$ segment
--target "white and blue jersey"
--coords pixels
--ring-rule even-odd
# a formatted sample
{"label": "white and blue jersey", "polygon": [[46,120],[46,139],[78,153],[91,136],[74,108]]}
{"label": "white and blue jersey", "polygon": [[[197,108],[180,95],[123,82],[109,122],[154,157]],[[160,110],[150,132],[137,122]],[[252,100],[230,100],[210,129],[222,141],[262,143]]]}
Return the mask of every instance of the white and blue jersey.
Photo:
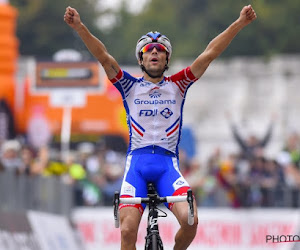
{"label": "white and blue jersey", "polygon": [[136,78],[124,71],[120,71],[116,77],[111,80],[120,92],[122,96],[127,115],[127,120],[130,136],[130,142],[128,152],[151,145],[156,145],[166,149],[178,155],[178,147],[180,136],[180,132],[182,125],[182,112],[186,94],[189,87],[197,80],[192,73],[189,67],[173,75],[165,78],[160,82],[156,84],[151,82],[145,81],[144,78]]}
{"label": "white and blue jersey", "polygon": [[[182,125],[182,115],[185,98],[188,88],[198,79],[191,73],[190,66],[173,75],[165,77],[161,82],[155,84],[147,81],[142,78],[135,78],[125,71],[120,70],[116,77],[110,80],[121,93],[126,111],[130,137],[130,140],[126,162],[126,167],[120,194],[124,197],[126,196],[135,197],[147,197],[147,183],[153,182],[160,196],[165,196],[185,194],[189,186],[179,171],[178,158],[178,146],[180,138],[180,133]],[[139,205],[134,205],[142,212],[143,208]]]}

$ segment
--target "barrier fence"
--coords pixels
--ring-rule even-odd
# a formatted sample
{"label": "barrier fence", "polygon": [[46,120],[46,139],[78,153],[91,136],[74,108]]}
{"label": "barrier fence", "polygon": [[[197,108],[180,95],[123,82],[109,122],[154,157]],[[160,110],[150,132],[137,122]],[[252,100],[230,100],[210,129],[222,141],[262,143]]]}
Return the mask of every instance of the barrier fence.
{"label": "barrier fence", "polygon": [[[50,177],[18,175],[10,171],[4,171],[0,173],[0,210],[5,211],[15,211],[24,212],[29,210],[33,210],[64,215],[69,215],[73,209],[79,206],[77,201],[82,192],[80,185],[72,184],[67,184],[62,181],[61,177]],[[240,188],[238,197],[239,196],[241,207],[248,208],[300,208],[300,189],[285,187],[278,187],[269,189],[249,186]],[[198,203],[198,207],[231,207],[224,200],[226,196],[226,191],[220,187],[212,196],[205,200],[201,200],[201,197],[197,198]],[[113,198],[111,196],[111,203],[100,201],[99,204],[104,204],[111,207]],[[101,205],[97,205],[96,207],[101,207]]]}
{"label": "barrier fence", "polygon": [[73,186],[65,184],[57,177],[47,178],[49,177],[36,176],[32,177],[24,175],[17,175],[13,172],[10,171],[0,172],[0,210],[5,211],[25,212],[29,210],[36,210],[56,214],[69,215],[74,206],[73,191]]}
{"label": "barrier fence", "polygon": [[0,210],[0,250],[55,250],[84,250],[84,247],[82,246],[70,224],[69,219],[61,215],[55,215],[48,213],[34,211],[20,212],[10,212],[8,211],[4,212]]}
{"label": "barrier fence", "polygon": [[[109,250],[119,249],[120,239],[120,231],[114,227],[112,207],[75,207],[74,202],[74,186],[63,183],[58,177],[33,177],[18,175],[12,172],[0,172],[0,250],[9,250],[22,249],[15,247],[24,244],[34,250],[66,249],[75,250],[74,245],[82,244],[79,249],[92,250],[96,249]],[[242,249],[247,250],[270,249],[291,250],[300,249],[300,229],[299,194],[298,190],[286,189],[273,189],[261,192],[262,196],[265,200],[265,208],[255,207],[238,209],[224,208],[198,208],[199,222],[196,238],[189,249],[218,249],[222,250],[231,249]],[[159,219],[160,230],[166,249],[170,249],[173,244],[174,236],[178,228],[178,224],[175,218],[171,213],[164,209],[168,213],[168,217]],[[144,239],[146,231],[146,215],[142,219],[137,245],[137,249],[143,249]],[[271,205],[278,205],[270,209]]]}

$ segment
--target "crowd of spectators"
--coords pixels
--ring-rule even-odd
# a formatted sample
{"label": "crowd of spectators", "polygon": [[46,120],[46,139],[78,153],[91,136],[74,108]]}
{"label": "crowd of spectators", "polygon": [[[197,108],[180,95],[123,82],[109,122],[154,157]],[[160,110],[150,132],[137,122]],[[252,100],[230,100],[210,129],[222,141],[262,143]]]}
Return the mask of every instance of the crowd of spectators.
{"label": "crowd of spectators", "polygon": [[282,148],[274,157],[270,158],[266,156],[265,150],[271,139],[274,128],[275,116],[273,115],[269,125],[264,135],[260,138],[253,134],[243,137],[236,126],[228,116],[233,139],[239,147],[239,150],[226,155],[220,147],[216,147],[203,167],[193,160],[182,165],[185,169],[183,173],[191,185],[198,198],[198,206],[217,207],[215,206],[244,207],[300,207],[300,138],[298,132],[291,132],[282,143]]}
{"label": "crowd of spectators", "polygon": [[[206,162],[200,164],[196,157],[190,156],[196,153],[184,147],[180,147],[180,160],[181,172],[190,184],[197,198],[198,206],[213,207],[219,206],[236,207],[299,207],[300,173],[300,138],[298,133],[294,132],[289,134],[282,146],[282,149],[274,159],[270,159],[265,156],[264,151],[272,136],[273,122],[271,121],[270,125],[262,139],[250,134],[245,140],[238,130],[236,125],[231,122],[232,137],[239,146],[239,150],[226,155],[220,147],[216,147]],[[59,178],[64,184],[73,186],[74,194],[74,202],[76,206],[111,206],[114,192],[120,189],[123,175],[126,152],[113,150],[104,144],[96,144],[88,142],[79,143],[66,157],[61,157],[60,150],[45,146],[37,148],[27,145],[26,140],[13,138],[1,142],[0,171],[12,171],[17,175],[26,175],[31,177],[40,176],[47,178]],[[286,197],[290,197],[288,204]]]}
{"label": "crowd of spectators", "polygon": [[64,157],[61,156],[59,149],[51,148],[46,146],[36,149],[20,142],[19,140],[14,139],[4,141],[1,146],[0,171],[12,171],[17,175],[26,175],[31,177],[40,176],[47,178],[59,178],[63,183],[74,186],[74,201],[77,206],[111,205],[112,198],[115,191],[120,189],[123,172],[123,167],[125,160],[125,153],[115,151],[102,146],[96,147],[94,143],[87,142],[79,143],[76,149],[72,150]]}

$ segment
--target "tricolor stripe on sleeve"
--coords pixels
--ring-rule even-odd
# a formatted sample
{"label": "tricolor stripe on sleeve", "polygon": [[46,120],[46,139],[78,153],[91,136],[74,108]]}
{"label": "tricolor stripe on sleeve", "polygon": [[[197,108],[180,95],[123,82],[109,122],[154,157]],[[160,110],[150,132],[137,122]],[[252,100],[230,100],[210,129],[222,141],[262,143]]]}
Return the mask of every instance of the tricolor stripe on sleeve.
{"label": "tricolor stripe on sleeve", "polygon": [[172,81],[176,84],[180,91],[181,96],[184,97],[186,91],[191,84],[197,80],[199,80],[193,74],[190,69],[190,67],[188,67],[171,76],[170,79]]}
{"label": "tricolor stripe on sleeve", "polygon": [[123,71],[120,69],[118,73],[115,77],[116,78],[110,79],[108,79],[112,82],[111,83],[115,84],[117,82],[121,79],[122,79],[123,75]]}

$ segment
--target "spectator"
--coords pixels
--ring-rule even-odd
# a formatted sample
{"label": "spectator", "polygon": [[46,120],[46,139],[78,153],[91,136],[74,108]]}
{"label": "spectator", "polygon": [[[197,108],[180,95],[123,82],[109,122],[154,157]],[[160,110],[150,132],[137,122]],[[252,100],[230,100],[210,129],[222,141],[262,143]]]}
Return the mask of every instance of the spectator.
{"label": "spectator", "polygon": [[295,162],[293,162],[292,155],[287,151],[283,150],[278,154],[277,159],[278,163],[282,165],[283,166],[284,176],[284,180],[290,196],[291,197],[290,201],[287,202],[290,204],[284,204],[286,205],[294,207],[299,207],[300,202],[299,199],[300,191],[299,193],[300,187],[300,172]]}
{"label": "spectator", "polygon": [[32,164],[32,174],[37,175],[42,175],[49,161],[49,151],[48,147],[45,146],[38,149],[37,156],[34,160]]}
{"label": "spectator", "polygon": [[190,159],[189,159],[187,154],[186,151],[181,148],[179,148],[179,163],[181,172],[184,177],[187,177],[185,176],[189,175],[190,169]]}
{"label": "spectator", "polygon": [[223,197],[223,203],[235,208],[240,207],[240,202],[239,200],[237,174],[236,176],[235,167],[236,160],[234,154],[231,154],[224,160],[220,162],[219,166],[219,170],[217,171],[216,175],[219,185],[223,190],[225,194]]}
{"label": "spectator", "polygon": [[261,187],[267,189],[274,189],[278,187],[278,186],[282,186],[285,185],[284,180],[283,170],[280,164],[277,163],[277,161],[273,160],[266,159],[263,166],[263,170],[261,182]]}
{"label": "spectator", "polygon": [[182,128],[180,141],[179,146],[179,150],[181,150],[185,153],[188,160],[191,160],[195,158],[196,156],[196,138],[191,127],[187,126],[183,126]]}
{"label": "spectator", "polygon": [[64,181],[68,184],[73,184],[79,181],[83,180],[87,178],[87,174],[85,169],[84,166],[83,166],[77,162],[76,157],[76,152],[69,152],[69,153],[65,158],[63,163],[65,164],[68,170],[66,171]]}
{"label": "spectator", "polygon": [[285,185],[284,178],[283,170],[282,167],[277,161],[273,160],[266,160],[264,165],[262,178],[261,179],[261,184],[262,202],[262,206],[266,207],[275,206],[279,203],[279,200],[283,198],[282,197],[279,192]]}
{"label": "spectator", "polygon": [[16,173],[17,169],[19,169],[22,164],[22,162],[20,156],[21,144],[16,140],[8,140],[4,142],[1,147],[1,159],[0,157],[1,164],[5,170],[11,171],[15,171]]}
{"label": "spectator", "polygon": [[15,124],[13,115],[11,110],[5,99],[0,99],[0,146],[4,141],[9,140],[13,140],[11,139],[15,138]]}
{"label": "spectator", "polygon": [[[68,156],[64,160],[64,164],[68,168],[67,172],[63,176],[64,182],[68,184],[73,186],[74,198],[74,202],[75,206],[94,206],[99,204],[100,200],[100,192],[98,187],[93,183],[89,180],[86,169],[82,164],[78,163],[77,155],[79,159],[79,154],[76,155],[76,152],[70,152]],[[81,153],[83,152],[78,152]]]}
{"label": "spectator", "polygon": [[17,171],[17,174],[24,174],[29,176],[34,175],[33,170],[32,172],[33,167],[33,163],[35,158],[35,154],[33,149],[30,147],[25,145],[25,146],[22,147],[20,155],[21,155],[21,164]]}
{"label": "spectator", "polygon": [[59,156],[58,156],[56,151],[50,149],[46,146],[44,146],[39,149],[38,154],[38,155],[33,163],[32,169],[32,173],[34,174],[41,175],[46,177],[55,176],[62,176],[68,173],[68,166],[61,161]]}
{"label": "spectator", "polygon": [[32,108],[31,116],[29,120],[27,131],[27,138],[30,145],[36,149],[45,146],[49,144],[52,137],[52,134],[51,129],[49,123],[45,114],[45,109],[42,105],[37,105]]}
{"label": "spectator", "polygon": [[298,135],[294,133],[290,135],[289,136],[287,140],[286,145],[282,151],[277,155],[277,162],[283,167],[285,182],[288,187],[296,189],[296,188],[300,188],[300,173],[297,163],[298,165]]}
{"label": "spectator", "polygon": [[1,162],[0,160],[0,174],[3,170],[4,172],[4,167]]}
{"label": "spectator", "polygon": [[299,134],[296,132],[294,132],[289,134],[286,141],[284,146],[283,151],[284,152],[288,153],[290,157],[290,161],[299,169],[300,169],[300,152]]}
{"label": "spectator", "polygon": [[122,167],[125,161],[125,155],[111,150],[106,151],[106,160],[102,170],[103,180],[102,184],[101,182],[100,184],[100,188],[102,195],[103,200],[103,204],[106,205],[111,206],[115,191],[120,189],[122,184],[123,174],[124,171]]}
{"label": "spectator", "polygon": [[264,165],[266,161],[267,160],[263,157],[255,157],[257,158],[253,158],[250,162],[250,168],[249,179],[250,177],[249,183],[249,187],[250,191],[248,199],[249,199],[249,204],[252,206],[261,206],[263,197],[262,198],[261,186],[263,177]]}
{"label": "spectator", "polygon": [[53,160],[49,160],[48,164],[46,165],[42,174],[44,176],[56,176],[60,177],[68,173],[68,166],[62,162],[58,160],[54,159]]}
{"label": "spectator", "polygon": [[[181,163],[180,164],[182,173],[184,177],[188,182],[190,186],[193,191],[194,195],[199,197],[200,198],[195,200],[200,203],[202,189],[203,183],[205,179],[205,175],[204,171],[201,170],[200,163],[194,158],[195,159],[190,159]],[[184,157],[180,157],[184,155],[184,151],[183,153],[179,152],[179,154],[181,154],[179,159],[184,159]]]}
{"label": "spectator", "polygon": [[207,168],[203,179],[201,185],[201,190],[202,190],[200,202],[201,206],[210,207],[214,207],[219,205],[218,196],[219,190],[219,186],[217,178],[217,174],[219,167],[219,165],[222,160],[222,154],[221,150],[218,146],[217,148],[215,148],[212,154],[209,158],[207,164]]}
{"label": "spectator", "polygon": [[238,144],[240,148],[241,152],[240,151],[241,157],[241,158],[249,160],[254,158],[257,157],[262,157],[263,155],[263,150],[269,142],[270,141],[273,130],[275,115],[272,115],[270,123],[267,130],[265,134],[261,139],[256,136],[257,135],[251,134],[247,137],[249,138],[244,139],[240,133],[238,129],[236,124],[234,124],[229,113],[226,114],[228,121],[229,119],[230,126],[235,140]]}
{"label": "spectator", "polygon": [[83,142],[79,144],[77,148],[78,158],[78,163],[82,165],[85,169],[86,173],[88,176],[88,178],[93,178],[93,176],[97,174],[100,169],[100,163],[98,158],[96,154],[96,149],[93,143],[87,142]]}

